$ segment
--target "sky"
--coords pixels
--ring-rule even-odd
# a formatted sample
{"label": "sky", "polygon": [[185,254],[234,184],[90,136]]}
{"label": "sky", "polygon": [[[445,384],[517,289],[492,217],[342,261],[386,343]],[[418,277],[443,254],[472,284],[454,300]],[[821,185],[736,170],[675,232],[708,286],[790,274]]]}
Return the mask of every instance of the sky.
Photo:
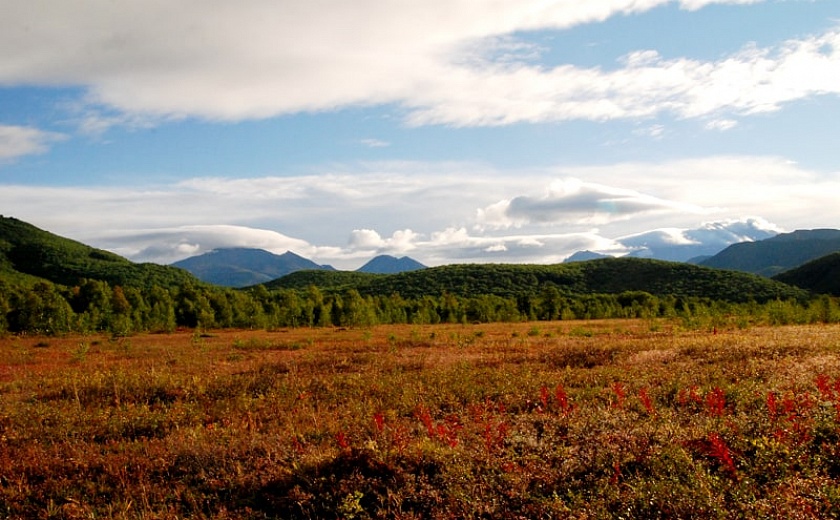
{"label": "sky", "polygon": [[473,262],[556,263],[581,250],[682,260],[717,251],[732,243],[799,229],[840,228],[840,3],[836,0],[353,0],[77,0],[0,0],[0,214],[15,217],[57,234],[143,262],[169,263],[221,247],[256,247],[279,253],[289,251],[340,269],[356,269],[377,254],[407,255],[427,265]]}

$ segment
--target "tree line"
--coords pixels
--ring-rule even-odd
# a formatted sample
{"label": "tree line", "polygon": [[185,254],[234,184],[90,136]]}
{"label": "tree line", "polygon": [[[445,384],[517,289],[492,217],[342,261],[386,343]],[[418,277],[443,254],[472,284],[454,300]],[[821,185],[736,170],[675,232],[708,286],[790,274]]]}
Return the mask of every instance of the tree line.
{"label": "tree line", "polygon": [[449,293],[406,298],[397,293],[386,295],[363,295],[353,288],[336,291],[323,291],[314,285],[301,289],[268,289],[262,285],[243,290],[184,283],[169,288],[154,286],[147,288],[125,287],[98,280],[85,280],[71,287],[44,281],[28,286],[11,284],[0,280],[0,333],[27,333],[50,334],[106,332],[121,335],[143,332],[170,332],[180,328],[203,329],[273,329],[291,327],[362,327],[386,324],[474,323],[584,319],[633,318],[672,318],[694,327],[763,322],[773,324],[827,322],[840,322],[840,307],[836,298],[822,296],[806,301],[794,299],[739,303],[684,296],[658,296],[642,291],[626,291],[615,294],[569,294],[556,284],[545,283],[532,293],[507,297],[489,294],[466,296]]}

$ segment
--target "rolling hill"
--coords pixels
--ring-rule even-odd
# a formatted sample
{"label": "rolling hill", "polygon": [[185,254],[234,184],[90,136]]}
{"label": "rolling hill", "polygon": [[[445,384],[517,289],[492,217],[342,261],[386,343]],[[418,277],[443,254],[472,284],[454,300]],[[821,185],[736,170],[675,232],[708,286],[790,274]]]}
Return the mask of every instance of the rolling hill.
{"label": "rolling hill", "polygon": [[88,246],[76,241],[56,235],[14,218],[0,216],[0,273],[6,279],[29,284],[40,279],[63,285],[72,286],[84,279],[102,280],[114,285],[141,287],[156,285],[165,287],[185,283],[200,283],[192,275],[181,269],[149,263],[135,263],[115,254]]}
{"label": "rolling hill", "polygon": [[805,289],[817,294],[827,294],[840,297],[840,252],[835,252],[774,276],[775,280]]}
{"label": "rolling hill", "polygon": [[830,229],[818,229],[814,230],[802,230],[781,234],[765,240],[733,244],[714,256],[702,261],[699,265],[721,269],[730,269],[752,273],[770,277],[826,255],[840,250],[840,230]]}
{"label": "rolling hill", "polygon": [[267,284],[267,288],[286,288],[303,289],[312,285],[326,291],[358,290],[362,295],[388,295],[397,293],[406,298],[419,298],[427,295],[437,296],[447,293],[463,296],[491,294],[507,297],[518,297],[537,293],[546,286],[555,286],[564,294],[620,293],[627,291],[644,291],[656,295],[692,296],[736,302],[763,302],[779,298],[807,298],[807,291],[756,275],[715,269],[683,263],[634,258],[611,258],[554,265],[482,264],[463,264],[434,267],[416,271],[385,275],[378,275],[362,273],[303,271],[291,274]]}

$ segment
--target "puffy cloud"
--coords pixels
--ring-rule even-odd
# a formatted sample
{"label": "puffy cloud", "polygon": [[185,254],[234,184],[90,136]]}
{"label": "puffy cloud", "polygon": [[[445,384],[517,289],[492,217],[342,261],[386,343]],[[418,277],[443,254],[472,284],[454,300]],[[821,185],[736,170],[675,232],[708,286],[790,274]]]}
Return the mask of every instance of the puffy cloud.
{"label": "puffy cloud", "polygon": [[382,247],[385,243],[379,233],[374,230],[368,229],[360,229],[352,231],[349,243],[350,246],[355,248],[370,249],[376,249]]}
{"label": "puffy cloud", "polygon": [[35,128],[19,126],[5,125],[0,125],[0,161],[10,160],[23,156],[43,153],[47,151],[51,143],[65,139],[67,137],[62,134],[44,131]]}
{"label": "puffy cloud", "polygon": [[[814,95],[840,93],[840,31],[836,30],[766,48],[751,47],[716,61],[665,58],[645,48],[627,55],[616,70],[534,64],[541,50],[512,36],[534,30],[561,30],[623,14],[640,13],[675,2],[667,0],[610,0],[534,2],[520,1],[429,0],[417,3],[326,0],[295,2],[197,0],[133,2],[92,1],[70,2],[1,0],[0,46],[6,53],[0,65],[0,85],[80,86],[87,89],[86,103],[94,107],[80,124],[86,132],[98,133],[115,124],[148,124],[148,119],[116,115],[106,110],[166,118],[191,117],[225,120],[263,118],[304,111],[330,110],[353,105],[394,104],[403,108],[407,123],[476,126],[577,119],[597,120],[646,117],[665,112],[681,117],[713,119],[712,128],[731,128],[735,116],[779,109],[784,103]],[[758,0],[680,0],[681,8],[693,11],[711,4],[751,4]],[[373,139],[366,144],[377,146],[383,143]]]}
{"label": "puffy cloud", "polygon": [[421,236],[409,229],[395,231],[390,238],[383,238],[377,231],[370,229],[358,229],[352,231],[348,246],[351,250],[357,250],[366,252],[387,253],[393,253],[395,254],[404,253],[414,248],[416,242]]}

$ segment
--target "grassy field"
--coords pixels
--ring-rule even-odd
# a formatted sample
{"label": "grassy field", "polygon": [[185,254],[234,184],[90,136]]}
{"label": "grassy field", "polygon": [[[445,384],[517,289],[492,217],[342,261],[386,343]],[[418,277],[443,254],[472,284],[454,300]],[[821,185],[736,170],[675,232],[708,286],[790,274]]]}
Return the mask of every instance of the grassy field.
{"label": "grassy field", "polygon": [[306,329],[142,335],[120,338],[101,336],[0,338],[0,518],[253,518],[840,518],[840,326],[779,327],[697,332],[681,330],[664,321],[637,320],[473,325],[394,326],[365,329]]}

